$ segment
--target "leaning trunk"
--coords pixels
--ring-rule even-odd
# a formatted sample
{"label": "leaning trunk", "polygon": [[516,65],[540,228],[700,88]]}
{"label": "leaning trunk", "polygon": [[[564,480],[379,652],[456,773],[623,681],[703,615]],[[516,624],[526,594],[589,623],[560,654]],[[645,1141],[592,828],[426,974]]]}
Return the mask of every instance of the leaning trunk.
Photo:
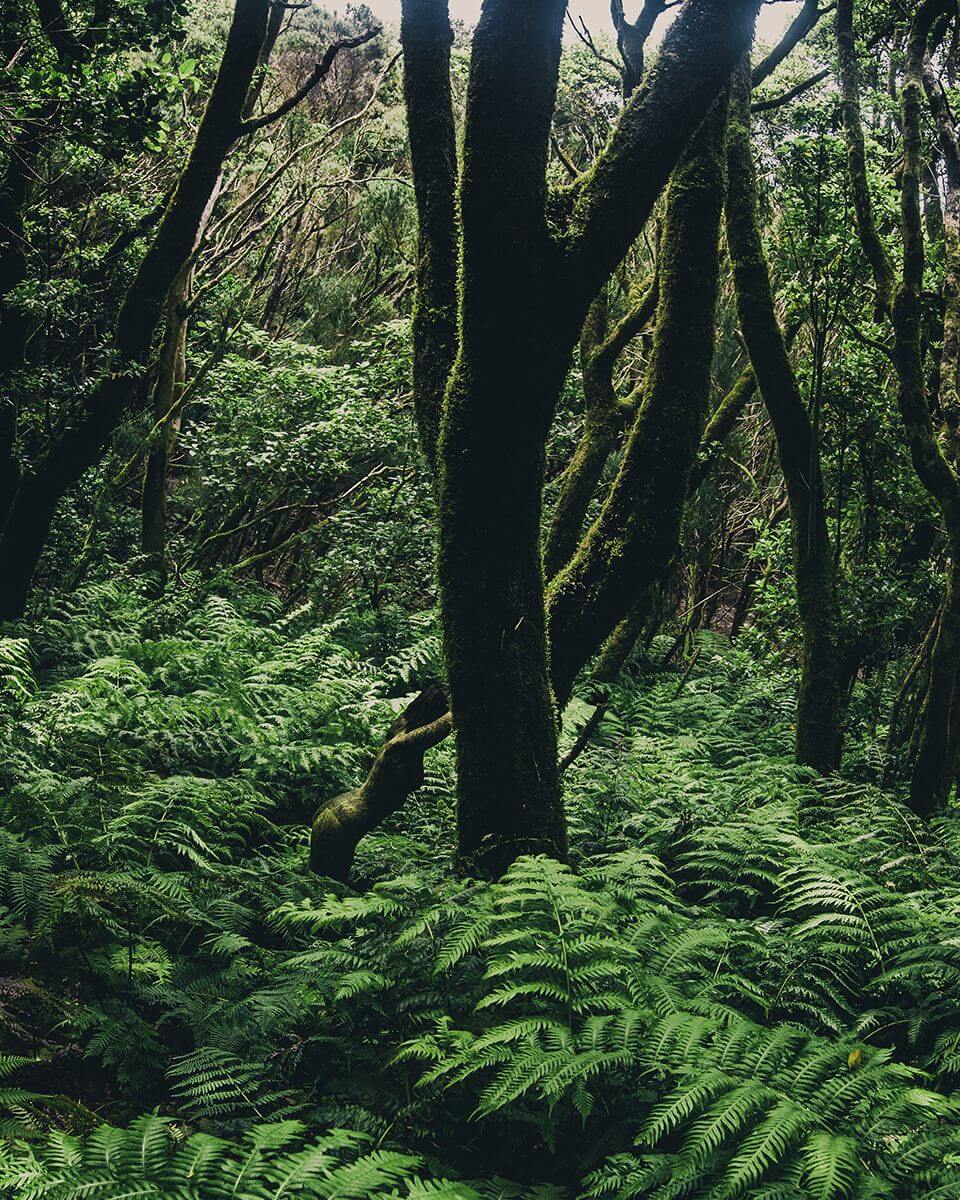
{"label": "leaning trunk", "polygon": [[250,86],[259,65],[267,29],[270,0],[237,0],[218,75],[185,168],[153,241],[141,262],[118,315],[113,363],[81,414],[30,476],[24,479],[11,506],[0,546],[0,620],[20,618],[25,608],[31,583],[56,511],[64,494],[98,461],[113,434],[141,393],[154,335],[169,288],[192,254],[203,217],[215,192],[225,156],[242,131],[242,117]]}
{"label": "leaning trunk", "polygon": [[773,427],[790,506],[797,603],[802,632],[802,661],[796,720],[796,760],[826,774],[837,768],[841,750],[843,701],[840,674],[840,617],[833,558],[827,530],[819,461],[811,424],[796,381],[776,313],[759,229],[756,180],[750,141],[749,111],[751,87],[748,59],[744,59],[735,75],[728,142],[727,238],[733,270],[738,314],[756,379]]}

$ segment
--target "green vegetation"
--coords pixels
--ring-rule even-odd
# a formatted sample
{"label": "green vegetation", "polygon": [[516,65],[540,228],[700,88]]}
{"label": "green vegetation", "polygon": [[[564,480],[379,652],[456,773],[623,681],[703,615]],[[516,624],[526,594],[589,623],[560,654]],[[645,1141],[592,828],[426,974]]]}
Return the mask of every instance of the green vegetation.
{"label": "green vegetation", "polygon": [[693,1186],[705,1195],[947,1195],[960,1161],[957,1105],[945,1084],[958,1073],[960,841],[953,818],[926,828],[900,803],[867,784],[822,780],[790,762],[792,679],[757,673],[749,656],[706,634],[689,678],[639,662],[616,689],[596,742],[568,771],[571,865],[524,857],[497,883],[458,880],[449,870],[453,852],[449,756],[437,763],[415,806],[364,842],[355,871],[359,893],[306,874],[303,810],[355,771],[391,713],[383,688],[433,652],[429,633],[391,663],[366,657],[369,631],[359,618],[319,626],[310,610],[279,618],[273,600],[253,592],[237,603],[194,595],[159,609],[124,583],[84,590],[49,620],[46,672],[13,639],[3,644],[3,697],[8,719],[2,860],[5,1034],[34,1054],[7,1062],[4,1186],[59,1196],[104,1177],[106,1196],[131,1186],[205,1191],[204,1175],[251,1162],[243,1194],[266,1196],[288,1175],[316,1195],[380,1195],[401,1180],[464,1179],[438,1195],[497,1195],[501,1176],[521,1195],[678,1195]]}
{"label": "green vegetation", "polygon": [[396,29],[379,3],[335,11],[263,0],[0,0],[0,1199],[96,1200],[960,1200],[960,68],[957,0],[761,5],[755,0],[612,3],[609,31],[566,22],[565,0],[485,0],[476,29],[451,21],[446,0],[403,0]]}

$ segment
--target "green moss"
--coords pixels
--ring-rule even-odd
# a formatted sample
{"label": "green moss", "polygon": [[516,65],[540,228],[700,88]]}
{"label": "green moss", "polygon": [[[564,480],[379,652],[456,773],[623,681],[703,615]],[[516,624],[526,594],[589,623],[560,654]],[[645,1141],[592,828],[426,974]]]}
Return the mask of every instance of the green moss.
{"label": "green moss", "polygon": [[840,615],[832,553],[827,531],[822,479],[810,421],[798,388],[777,317],[759,229],[756,181],[750,138],[749,110],[751,90],[749,61],[745,56],[735,74],[731,92],[731,115],[727,143],[728,189],[726,212],[727,241],[733,270],[738,314],[755,376],[775,433],[779,459],[789,498],[797,600],[802,630],[802,666],[797,701],[796,760],[825,773],[837,768],[841,747],[843,700],[841,684]]}
{"label": "green moss", "polygon": [[715,304],[718,282],[718,233],[723,194],[723,133],[727,105],[718,104],[687,151],[670,184],[662,238],[658,314],[653,353],[643,399],[627,439],[619,471],[599,515],[573,559],[550,585],[549,602],[554,684],[561,699],[568,697],[577,673],[598,650],[643,593],[668,568],[674,553],[691,471],[704,427],[713,347]]}

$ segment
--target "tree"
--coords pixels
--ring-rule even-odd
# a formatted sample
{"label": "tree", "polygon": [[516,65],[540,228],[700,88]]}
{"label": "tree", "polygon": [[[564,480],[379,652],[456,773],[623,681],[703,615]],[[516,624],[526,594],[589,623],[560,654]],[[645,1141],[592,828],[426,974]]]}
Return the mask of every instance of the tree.
{"label": "tree", "polygon": [[[474,35],[458,196],[460,216],[457,337],[440,415],[435,396],[417,399],[427,446],[431,424],[440,430],[437,455],[438,565],[446,665],[457,749],[460,844],[464,858],[497,870],[524,848],[562,853],[565,842],[556,749],[556,713],[550,681],[540,537],[544,446],[555,406],[587,309],[640,230],[684,145],[713,102],[749,36],[756,4],[692,0],[670,33],[651,76],[633,96],[605,150],[588,173],[557,197],[547,196],[546,169],[565,4],[544,0],[522,6],[488,0]],[[421,21],[441,22],[436,1],[408,0],[404,15],[407,41]],[[414,164],[427,161],[429,132],[410,122]],[[433,156],[448,161],[450,122],[437,119],[432,136],[442,139]],[[409,62],[407,95],[418,95],[417,61]],[[625,612],[605,614],[610,626],[596,635],[595,650]],[[422,180],[417,191],[450,186],[447,179]],[[422,212],[421,231],[431,238],[431,211]],[[451,348],[433,347],[440,362]],[[563,698],[573,680],[558,688]]]}
{"label": "tree", "polygon": [[960,161],[955,124],[928,66],[927,80],[947,169],[947,201],[945,208],[947,273],[945,287],[939,401],[942,430],[937,431],[928,401],[924,369],[921,299],[924,273],[924,247],[920,197],[923,151],[921,125],[924,94],[924,67],[932,25],[955,7],[947,0],[926,0],[917,9],[908,34],[901,111],[904,156],[901,180],[902,278],[893,306],[894,352],[899,404],[914,470],[937,504],[946,530],[950,556],[947,584],[939,619],[931,645],[919,745],[909,790],[913,809],[926,815],[944,804],[957,766],[958,744],[956,693],[960,656],[960,484],[953,454],[956,405],[958,297],[957,281],[960,270],[960,246],[957,239],[957,210],[960,199]]}
{"label": "tree", "polygon": [[807,410],[800,393],[776,315],[758,223],[756,178],[750,142],[750,64],[745,58],[735,75],[728,149],[729,186],[726,210],[727,238],[734,278],[738,312],[752,367],[775,433],[780,464],[786,484],[790,507],[797,602],[803,634],[801,677],[797,702],[796,760],[826,773],[839,766],[842,727],[841,650],[840,614],[833,554],[827,530],[820,459]]}
{"label": "tree", "polygon": [[[170,288],[187,265],[216,193],[224,161],[234,143],[286,113],[309,93],[324,76],[339,50],[370,39],[377,30],[333,44],[298,90],[273,111],[256,117],[245,115],[251,88],[261,66],[270,18],[271,0],[237,0],[217,76],[186,164],[118,311],[108,371],[96,382],[78,415],[30,472],[21,478],[5,513],[0,538],[0,619],[13,619],[23,614],[36,566],[47,539],[54,514],[63,496],[98,460],[123,417],[144,396],[154,337]],[[62,23],[53,26],[62,36]]]}
{"label": "tree", "polygon": [[[729,73],[731,51],[748,40],[753,11],[745,7],[734,29],[708,3],[691,5],[672,32],[650,77],[628,106],[607,149],[588,174],[551,202],[559,207],[563,236],[557,239],[547,224],[545,172],[550,109],[561,32],[556,12],[521,18],[497,4],[489,5],[474,41],[461,188],[462,280],[458,311],[458,346],[439,423],[429,419],[422,395],[417,409],[423,443],[429,448],[431,427],[440,426],[437,461],[442,619],[453,727],[457,742],[460,857],[477,869],[497,871],[523,850],[564,851],[563,813],[557,764],[554,695],[565,705],[576,677],[672,561],[686,488],[705,420],[716,284],[716,217],[722,197],[722,111],[717,109],[691,148],[671,188],[662,258],[671,281],[660,286],[655,347],[643,403],[639,404],[619,472],[596,524],[545,595],[539,552],[544,440],[577,335],[597,288],[598,255],[606,254],[606,273],[615,269],[651,208],[663,180],[636,177],[635,147],[645,144],[665,173],[683,150],[683,136],[677,137],[677,104],[702,106],[701,122]],[[331,862],[319,848],[325,830],[343,839],[354,799],[376,792],[380,816],[398,806],[407,795],[406,778],[386,796],[378,784],[391,759],[381,753],[362,787],[319,812],[314,832],[314,861]],[[542,55],[532,94],[513,98],[506,84],[518,68],[512,56],[537,33]],[[538,116],[527,120],[525,153],[503,165],[498,132],[515,103]],[[683,49],[708,37],[714,53],[702,60],[710,78],[694,81],[680,67]],[[410,723],[402,730],[404,751],[425,749],[447,733],[441,715],[430,705],[430,735],[412,741]],[[643,205],[615,203],[631,184]],[[410,3],[404,20],[416,22],[421,4]],[[504,200],[505,170],[514,181]],[[620,240],[610,238],[613,222],[620,225]],[[357,840],[369,826],[355,824]]]}

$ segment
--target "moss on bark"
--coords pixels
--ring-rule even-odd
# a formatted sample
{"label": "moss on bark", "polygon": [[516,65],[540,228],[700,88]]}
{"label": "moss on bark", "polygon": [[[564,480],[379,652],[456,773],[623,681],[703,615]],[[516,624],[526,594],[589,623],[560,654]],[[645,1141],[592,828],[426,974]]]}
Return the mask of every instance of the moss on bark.
{"label": "moss on bark", "polygon": [[429,463],[434,466],[445,389],[456,350],[456,282],[457,258],[456,195],[457,156],[450,78],[450,52],[453,39],[446,0],[402,0],[401,41],[404,57],[404,96],[418,216],[418,236],[415,301],[412,324],[414,404],[421,444]]}
{"label": "moss on bark", "polygon": [[875,288],[875,316],[878,321],[890,312],[894,282],[892,265],[876,226],[868,182],[864,133],[861,119],[859,69],[853,25],[853,0],[837,0],[835,15],[835,31],[838,51],[841,94],[841,109],[847,152],[848,171],[856,226],[862,248],[874,278]]}
{"label": "moss on bark", "polygon": [[612,330],[608,330],[606,288],[591,306],[580,341],[581,372],[585,403],[583,432],[574,453],[561,476],[556,503],[544,545],[544,573],[548,582],[569,562],[577,548],[587,511],[608,460],[624,427],[635,408],[635,398],[619,400],[614,386],[613,375],[617,359],[631,340],[647,326],[656,309],[659,282],[655,278]]}
{"label": "moss on bark", "polygon": [[797,702],[796,760],[825,773],[837,768],[841,746],[840,617],[833,557],[828,537],[819,460],[807,411],[799,392],[776,313],[759,229],[756,178],[750,141],[750,60],[745,55],[734,76],[727,147],[728,186],[726,209],[727,241],[732,265],[739,318],[753,369],[776,436],[779,459],[789,497],[797,600],[802,632],[802,666]]}
{"label": "moss on bark", "polygon": [[451,726],[447,697],[441,684],[433,683],[421,692],[394,723],[361,785],[330,800],[319,809],[311,828],[310,868],[318,874],[343,881],[348,879],[357,845],[361,839],[400,806],[410,793],[422,784],[424,754],[449,734]]}
{"label": "moss on bark", "polygon": [[676,170],[670,184],[661,243],[659,300],[654,347],[643,399],[623,452],[620,468],[599,515],[574,557],[550,585],[549,602],[554,684],[561,703],[569,697],[576,676],[644,592],[668,566],[674,553],[690,475],[706,419],[718,277],[718,231],[723,199],[723,134],[727,104],[721,100],[707,118]]}

